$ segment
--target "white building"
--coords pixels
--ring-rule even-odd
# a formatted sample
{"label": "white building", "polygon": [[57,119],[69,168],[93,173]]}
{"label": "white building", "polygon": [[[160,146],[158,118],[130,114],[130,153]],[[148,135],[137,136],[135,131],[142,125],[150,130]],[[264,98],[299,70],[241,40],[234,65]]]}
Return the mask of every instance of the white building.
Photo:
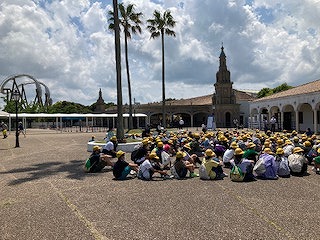
{"label": "white building", "polygon": [[263,129],[263,122],[264,118],[268,123],[272,116],[275,116],[277,120],[277,124],[276,129],[279,130],[285,129],[286,130],[295,130],[304,132],[308,127],[315,133],[319,132],[320,128],[319,124],[320,122],[320,79],[282,92],[281,92],[262,98],[250,102],[250,108],[249,127]]}

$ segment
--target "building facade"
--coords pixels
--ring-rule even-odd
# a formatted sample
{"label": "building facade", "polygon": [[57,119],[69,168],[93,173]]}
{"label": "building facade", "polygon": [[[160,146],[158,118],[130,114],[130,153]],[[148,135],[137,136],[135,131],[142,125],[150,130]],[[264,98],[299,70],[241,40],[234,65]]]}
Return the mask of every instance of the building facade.
{"label": "building facade", "polygon": [[227,68],[226,59],[226,55],[225,55],[223,46],[222,46],[220,55],[219,59],[219,63],[220,63],[218,72],[216,74],[215,92],[213,95],[213,110],[216,126],[220,128],[229,128],[234,126],[233,121],[236,120],[239,124],[240,116],[240,105],[237,101],[235,93],[232,87],[233,83],[230,78],[230,72]]}
{"label": "building facade", "polygon": [[[249,102],[255,99],[255,94],[241,91],[233,89],[233,82],[231,82],[230,72],[227,67],[226,60],[226,55],[222,46],[219,61],[219,68],[216,74],[216,81],[214,85],[215,92],[212,94],[193,98],[167,101],[165,105],[166,119],[166,123],[167,127],[178,127],[179,119],[183,118],[185,127],[201,127],[202,124],[207,124],[208,118],[209,116],[213,116],[216,128],[230,128],[234,127],[233,120],[236,119],[240,125],[248,126],[249,112]],[[141,104],[133,104],[133,113],[142,113],[147,115],[147,123],[154,127],[155,127],[162,122],[162,102],[153,102],[155,103]],[[116,113],[116,107],[106,109],[106,113]],[[129,105],[124,105],[123,112],[128,114],[129,110]],[[134,117],[134,128],[139,125],[141,128],[142,126]],[[125,129],[128,125],[125,122]]]}
{"label": "building facade", "polygon": [[279,93],[274,94],[260,99],[255,100],[250,103],[250,127],[263,129],[266,122],[269,128],[269,123],[272,116],[275,116],[276,120],[277,120],[276,125],[277,130],[296,130],[300,132],[305,132],[307,128],[310,128],[313,132],[318,133],[320,128],[320,80],[316,80]]}

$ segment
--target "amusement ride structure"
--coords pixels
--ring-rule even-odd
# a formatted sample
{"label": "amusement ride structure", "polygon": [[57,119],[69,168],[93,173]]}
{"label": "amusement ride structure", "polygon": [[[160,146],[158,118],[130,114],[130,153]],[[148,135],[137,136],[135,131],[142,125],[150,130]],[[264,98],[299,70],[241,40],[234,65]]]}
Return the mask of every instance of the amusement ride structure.
{"label": "amusement ride structure", "polygon": [[[38,80],[32,76],[27,74],[19,74],[10,76],[3,80],[0,86],[0,92],[5,95],[6,100],[10,101],[14,99],[14,94],[16,90],[19,95],[19,101],[24,109],[30,105],[38,104],[43,107],[47,107],[52,105],[52,100],[50,97],[50,92],[48,87],[43,83]],[[44,91],[44,96],[42,95]]]}

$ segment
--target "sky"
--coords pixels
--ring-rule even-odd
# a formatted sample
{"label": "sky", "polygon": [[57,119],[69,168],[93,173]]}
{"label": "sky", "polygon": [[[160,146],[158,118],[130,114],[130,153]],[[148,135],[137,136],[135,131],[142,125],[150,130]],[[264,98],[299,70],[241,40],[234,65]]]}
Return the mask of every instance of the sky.
{"label": "sky", "polygon": [[[154,10],[164,11],[169,10],[177,23],[174,29],[177,37],[165,36],[165,64],[166,98],[189,98],[212,94],[216,80],[222,43],[227,57],[227,63],[234,89],[256,91],[266,88],[274,88],[284,83],[295,86],[320,79],[320,0],[145,0],[123,1],[125,4],[134,3],[136,12],[143,12],[142,33],[133,36],[129,43],[128,49],[132,92],[132,97],[136,102],[143,103],[162,101],[161,85],[161,38],[150,39],[146,21],[151,18]],[[6,87],[13,82],[2,83],[11,76],[18,74],[28,74],[43,83],[49,88],[53,103],[60,101],[69,101],[89,105],[93,104],[98,98],[99,88],[105,102],[117,102],[117,93],[114,48],[114,33],[108,29],[108,11],[112,9],[112,1],[66,0],[0,0],[0,82]],[[123,104],[129,103],[123,44],[122,38],[122,86]],[[32,101],[35,86],[29,83],[27,91],[30,95],[27,100]],[[17,81],[25,82],[29,79],[21,78]],[[0,109],[4,103],[0,102]]]}

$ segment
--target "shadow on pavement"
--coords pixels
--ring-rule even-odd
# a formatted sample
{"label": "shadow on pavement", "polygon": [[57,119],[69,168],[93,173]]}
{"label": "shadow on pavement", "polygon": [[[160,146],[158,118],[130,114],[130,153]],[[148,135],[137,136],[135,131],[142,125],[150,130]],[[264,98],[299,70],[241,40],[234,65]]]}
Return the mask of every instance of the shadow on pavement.
{"label": "shadow on pavement", "polygon": [[10,174],[25,173],[30,176],[20,178],[17,176],[14,177],[17,178],[13,180],[8,183],[9,186],[16,185],[32,181],[46,178],[50,176],[66,173],[67,174],[66,178],[74,179],[78,180],[82,180],[87,177],[94,176],[91,174],[85,173],[83,169],[84,160],[72,160],[68,163],[62,162],[50,162],[38,164],[33,165],[29,167],[12,169],[1,174]]}

